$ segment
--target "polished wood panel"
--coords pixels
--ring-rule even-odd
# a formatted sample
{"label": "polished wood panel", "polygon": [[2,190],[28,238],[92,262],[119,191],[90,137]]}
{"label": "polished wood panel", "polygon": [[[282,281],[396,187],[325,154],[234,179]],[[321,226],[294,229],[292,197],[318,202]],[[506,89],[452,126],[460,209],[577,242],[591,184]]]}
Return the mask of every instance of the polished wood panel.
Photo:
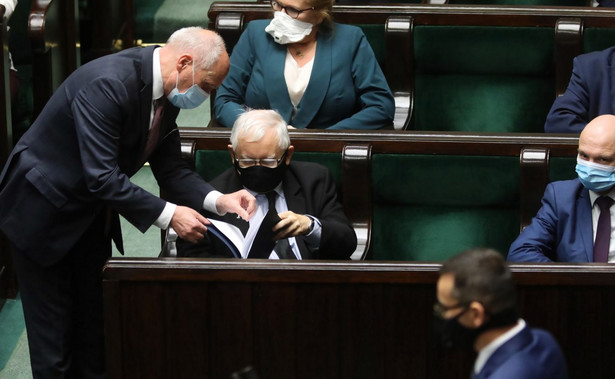
{"label": "polished wood panel", "polygon": [[[385,262],[374,263],[320,261],[284,263],[255,260],[111,259],[104,269],[105,324],[108,370],[111,378],[181,377],[186,378],[223,378],[251,364],[263,378],[383,378],[388,377],[437,378],[468,378],[474,356],[471,352],[454,353],[440,349],[432,334],[432,310],[440,264]],[[615,376],[614,349],[611,342],[615,327],[615,321],[609,316],[615,309],[615,267],[596,264],[516,264],[511,266],[519,291],[519,303],[522,316],[533,326],[550,330],[561,344],[567,359],[571,378],[605,378]]]}

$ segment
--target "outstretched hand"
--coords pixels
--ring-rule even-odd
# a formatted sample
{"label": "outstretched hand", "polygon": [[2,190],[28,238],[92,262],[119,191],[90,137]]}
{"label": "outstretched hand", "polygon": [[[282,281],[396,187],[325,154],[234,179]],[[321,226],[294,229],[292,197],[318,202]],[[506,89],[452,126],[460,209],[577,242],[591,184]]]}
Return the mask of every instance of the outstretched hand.
{"label": "outstretched hand", "polygon": [[172,218],[170,224],[180,237],[185,240],[190,242],[195,243],[202,239],[207,230],[206,224],[207,225],[211,224],[208,220],[198,212],[188,207],[182,206],[177,206]]}
{"label": "outstretched hand", "polygon": [[253,216],[257,208],[256,198],[246,190],[243,189],[236,192],[220,196],[215,203],[219,214],[231,213],[235,213],[247,222]]}

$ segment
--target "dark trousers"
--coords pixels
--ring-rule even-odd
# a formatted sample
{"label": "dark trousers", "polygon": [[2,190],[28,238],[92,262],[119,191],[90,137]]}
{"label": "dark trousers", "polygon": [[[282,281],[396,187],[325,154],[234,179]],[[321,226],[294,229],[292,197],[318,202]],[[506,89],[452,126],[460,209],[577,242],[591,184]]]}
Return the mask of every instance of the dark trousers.
{"label": "dark trousers", "polygon": [[105,216],[103,211],[74,247],[58,263],[45,267],[32,260],[13,246],[13,255],[19,283],[27,331],[31,363],[34,378],[105,378],[102,291],[102,267],[111,255],[111,241],[104,231]]}

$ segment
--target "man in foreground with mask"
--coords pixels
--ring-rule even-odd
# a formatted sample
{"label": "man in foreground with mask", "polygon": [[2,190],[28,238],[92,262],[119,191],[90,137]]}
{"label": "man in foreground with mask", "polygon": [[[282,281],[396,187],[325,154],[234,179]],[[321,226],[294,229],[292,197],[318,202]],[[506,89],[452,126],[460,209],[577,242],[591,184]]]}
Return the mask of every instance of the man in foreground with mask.
{"label": "man in foreground with mask", "polygon": [[[220,214],[231,212],[249,220],[256,208],[255,198],[246,191],[223,195],[215,190],[181,160],[179,135],[175,121],[180,107],[193,107],[203,102],[209,92],[219,86],[228,71],[229,61],[222,39],[215,33],[199,28],[185,28],[173,33],[164,47],[132,48],[92,61],[74,71],[55,92],[33,124],[14,148],[0,177],[0,228],[11,241],[26,323],[33,376],[37,378],[105,378],[102,294],[102,267],[111,255],[111,239],[123,253],[119,213],[143,233],[152,225],[164,229],[171,226],[185,239],[196,241],[206,232],[208,221],[197,211],[205,208]],[[169,194],[169,201],[165,201],[130,182],[129,178],[139,170],[147,160],[159,185]]]}
{"label": "man in foreground with mask", "polygon": [[576,171],[578,175],[577,179],[550,183],[545,190],[541,208],[530,224],[511,245],[508,256],[508,261],[531,262],[615,262],[615,244],[611,237],[614,225],[612,205],[615,192],[615,115],[603,115],[595,118],[585,127],[580,135]]}
{"label": "man in foreground with mask", "polygon": [[448,348],[473,349],[478,353],[472,373],[472,379],[566,379],[568,375],[563,354],[555,339],[547,331],[528,327],[524,320],[518,318],[516,306],[516,292],[509,268],[499,252],[489,249],[471,249],[451,258],[442,264],[437,285],[437,301],[434,307],[436,329],[443,344]]}
{"label": "man in foreground with mask", "polygon": [[[242,258],[299,259],[348,259],[355,250],[357,243],[356,236],[337,198],[336,184],[326,168],[318,164],[306,162],[291,162],[294,150],[290,142],[286,123],[278,113],[272,110],[249,110],[241,115],[233,126],[229,148],[233,166],[211,181],[212,186],[222,191],[235,191],[245,188],[257,197],[258,208],[253,218],[248,222],[232,216],[217,217],[216,215],[206,214],[210,218],[217,218],[237,227],[243,235],[244,244],[237,257]],[[230,257],[234,256],[222,242],[209,234],[198,244],[177,240],[178,256],[207,257]],[[269,213],[271,205],[276,208]],[[262,236],[266,243],[260,243]]]}

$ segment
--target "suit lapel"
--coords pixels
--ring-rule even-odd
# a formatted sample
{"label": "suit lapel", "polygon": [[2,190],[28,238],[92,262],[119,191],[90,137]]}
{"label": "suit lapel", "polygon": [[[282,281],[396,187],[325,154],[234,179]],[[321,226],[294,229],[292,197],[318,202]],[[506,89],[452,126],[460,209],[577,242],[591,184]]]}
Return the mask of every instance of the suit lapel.
{"label": "suit lapel", "polygon": [[284,75],[284,70],[279,68],[285,66],[286,53],[287,49],[285,45],[281,45],[277,43],[269,44],[270,48],[268,53],[267,64],[264,65],[263,72],[264,82],[267,83],[266,88],[266,92],[271,108],[277,110],[286,121],[290,123],[293,107],[288,92]]}
{"label": "suit lapel", "polygon": [[581,222],[578,223],[578,233],[580,233],[581,240],[583,244],[587,260],[587,262],[593,262],[593,229],[591,209],[591,203],[588,190],[584,188],[580,192],[576,206],[577,208],[577,213]]}
{"label": "suit lapel", "polygon": [[[289,166],[286,171],[284,181],[283,189],[288,209],[298,214],[307,214],[306,204],[306,200],[300,184]],[[311,253],[304,241],[302,236],[297,236],[295,239],[301,255],[302,259],[309,259],[313,258]]]}
{"label": "suit lapel", "polygon": [[307,88],[298,106],[298,109],[292,121],[292,125],[310,125],[321,106],[327,93],[331,78],[332,64],[332,40],[327,33],[319,33],[318,35],[316,51],[312,70]]}

